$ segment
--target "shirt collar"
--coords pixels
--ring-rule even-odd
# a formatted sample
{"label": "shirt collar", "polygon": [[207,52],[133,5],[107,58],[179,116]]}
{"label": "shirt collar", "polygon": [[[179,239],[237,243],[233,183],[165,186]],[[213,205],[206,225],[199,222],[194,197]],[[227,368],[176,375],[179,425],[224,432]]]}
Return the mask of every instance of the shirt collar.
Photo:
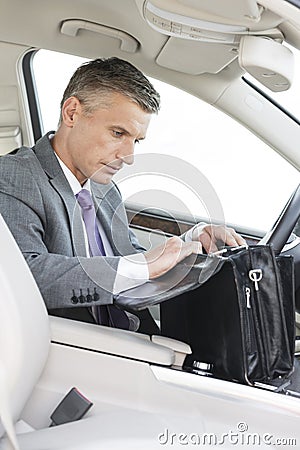
{"label": "shirt collar", "polygon": [[91,193],[90,179],[88,179],[82,187],[80,183],[73,173],[71,171],[64,163],[55,152],[54,152],[62,169],[65,176],[75,196],[80,192],[82,188],[89,190]]}

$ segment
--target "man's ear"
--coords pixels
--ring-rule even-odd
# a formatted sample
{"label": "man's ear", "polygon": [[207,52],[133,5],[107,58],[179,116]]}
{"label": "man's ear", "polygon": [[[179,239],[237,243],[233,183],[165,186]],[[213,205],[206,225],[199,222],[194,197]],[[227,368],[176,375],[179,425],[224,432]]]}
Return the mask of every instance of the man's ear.
{"label": "man's ear", "polygon": [[77,114],[81,111],[81,105],[79,101],[76,97],[72,96],[67,99],[64,103],[62,107],[62,120],[64,124],[68,127],[72,128],[76,119]]}

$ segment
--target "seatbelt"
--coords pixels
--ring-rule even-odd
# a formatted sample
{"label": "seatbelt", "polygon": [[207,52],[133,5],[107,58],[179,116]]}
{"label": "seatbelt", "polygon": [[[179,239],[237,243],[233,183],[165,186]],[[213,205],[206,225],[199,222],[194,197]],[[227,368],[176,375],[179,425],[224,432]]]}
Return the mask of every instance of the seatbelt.
{"label": "seatbelt", "polygon": [[3,366],[0,365],[0,418],[8,439],[10,445],[6,450],[20,450],[18,443],[11,415],[9,410],[7,394],[6,388],[7,386],[6,374],[4,370]]}

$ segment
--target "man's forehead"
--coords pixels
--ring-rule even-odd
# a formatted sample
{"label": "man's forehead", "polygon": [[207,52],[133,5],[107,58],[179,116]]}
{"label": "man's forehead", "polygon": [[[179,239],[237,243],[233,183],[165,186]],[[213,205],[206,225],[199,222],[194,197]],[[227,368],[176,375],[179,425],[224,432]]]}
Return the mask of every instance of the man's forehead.
{"label": "man's forehead", "polygon": [[143,112],[147,114],[147,113],[139,104],[134,98],[130,97],[129,96],[116,91],[117,92],[110,92],[108,93],[106,98],[108,107],[113,107],[123,105],[128,107],[132,106],[139,109]]}

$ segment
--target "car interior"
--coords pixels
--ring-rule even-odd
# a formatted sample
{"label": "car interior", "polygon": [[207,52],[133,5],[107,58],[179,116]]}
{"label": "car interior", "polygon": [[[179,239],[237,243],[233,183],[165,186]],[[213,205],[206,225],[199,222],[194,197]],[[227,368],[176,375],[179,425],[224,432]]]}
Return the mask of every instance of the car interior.
{"label": "car interior", "polygon": [[[149,0],[55,0],[51,2],[10,0],[0,0],[1,11],[0,22],[0,155],[5,154],[23,145],[32,146],[45,132],[32,69],[34,56],[41,50],[88,59],[115,56],[128,60],[152,79],[174,86],[213,108],[263,141],[282,163],[288,165],[293,176],[274,181],[279,187],[294,188],[278,200],[277,216],[268,228],[259,231],[255,225],[228,221],[251,244],[271,244],[277,252],[293,256],[295,268],[295,300],[296,358],[300,358],[300,188],[299,181],[300,155],[298,144],[300,137],[300,120],[272,98],[273,94],[289,91],[296,82],[293,76],[297,53],[300,49],[300,3],[295,0]],[[189,344],[180,339],[181,317],[172,318],[174,336],[152,336],[49,316],[42,297],[27,264],[0,213],[0,274],[1,280],[0,315],[0,449],[27,450],[160,448],[165,445],[181,449],[183,440],[176,433],[191,436],[214,432],[213,448],[218,446],[217,438],[243,422],[251,433],[299,439],[300,394],[282,395],[271,387],[249,386],[213,377],[205,371],[185,369],[185,359],[194,352]],[[171,236],[181,234],[202,217],[141,204],[130,199],[125,203],[130,226],[145,247]],[[51,414],[73,386],[94,404],[81,420],[51,426]],[[249,167],[241,167],[240,172],[245,184],[256,184],[254,169],[261,167],[262,173],[272,172],[273,168],[253,160],[250,151],[246,156]],[[160,304],[150,307],[155,322],[161,327]],[[61,67],[47,67],[49,84]],[[224,181],[236,175],[226,164],[223,168]],[[178,105],[177,114],[183,124],[186,112]],[[218,134],[219,123],[215,121],[212,134]],[[260,442],[260,448],[270,448],[270,442]],[[267,193],[272,190],[262,181]],[[273,208],[271,199],[266,208]],[[229,146],[233,137],[228,135]]]}

